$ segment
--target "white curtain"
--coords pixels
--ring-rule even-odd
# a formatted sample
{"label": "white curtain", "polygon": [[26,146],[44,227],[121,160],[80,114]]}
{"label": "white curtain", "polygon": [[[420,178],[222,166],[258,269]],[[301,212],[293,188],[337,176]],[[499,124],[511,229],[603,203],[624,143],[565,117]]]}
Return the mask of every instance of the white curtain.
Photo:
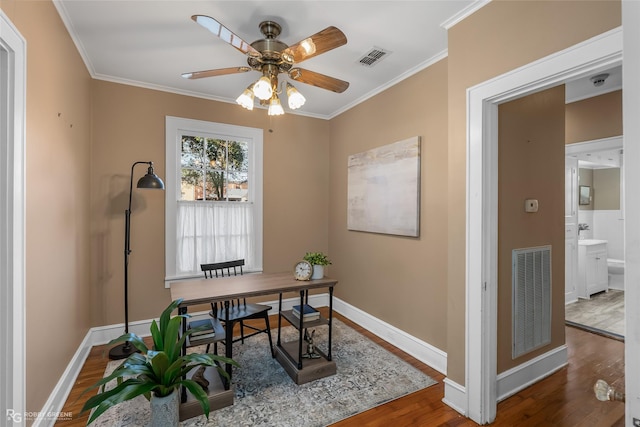
{"label": "white curtain", "polygon": [[255,266],[254,221],[253,204],[245,202],[177,201],[177,275],[184,275],[193,273],[200,274],[200,264],[227,261],[244,258],[247,271],[251,271]]}

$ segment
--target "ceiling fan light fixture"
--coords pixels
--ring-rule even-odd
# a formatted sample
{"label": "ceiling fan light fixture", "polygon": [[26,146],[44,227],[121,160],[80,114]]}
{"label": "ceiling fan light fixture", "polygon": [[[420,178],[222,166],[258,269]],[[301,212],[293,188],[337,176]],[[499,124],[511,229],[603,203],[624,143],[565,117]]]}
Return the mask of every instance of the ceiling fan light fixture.
{"label": "ceiling fan light fixture", "polygon": [[284,114],[284,110],[281,104],[279,97],[275,94],[271,99],[268,110],[268,115],[271,116],[283,115]]}
{"label": "ceiling fan light fixture", "polygon": [[253,88],[253,92],[255,96],[262,100],[267,100],[271,98],[273,94],[273,90],[271,81],[268,77],[263,75],[259,80],[254,83]]}
{"label": "ceiling fan light fixture", "polygon": [[253,84],[243,91],[243,92],[236,100],[236,102],[244,108],[248,110],[253,110],[254,102],[254,91],[253,93],[252,88]]}
{"label": "ceiling fan light fixture", "polygon": [[305,104],[306,100],[305,98],[294,86],[287,82],[286,85],[286,89],[288,101],[289,108],[293,110],[299,108]]}

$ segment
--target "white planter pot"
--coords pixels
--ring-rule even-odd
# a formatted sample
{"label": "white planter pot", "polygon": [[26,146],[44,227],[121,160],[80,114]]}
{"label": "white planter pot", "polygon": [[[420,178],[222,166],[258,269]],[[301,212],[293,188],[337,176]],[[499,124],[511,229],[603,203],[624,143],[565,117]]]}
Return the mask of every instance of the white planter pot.
{"label": "white planter pot", "polygon": [[318,279],[322,279],[324,276],[324,266],[320,265],[313,265],[313,272],[311,278],[313,280]]}
{"label": "white planter pot", "polygon": [[179,427],[179,407],[180,393],[175,390],[171,395],[164,397],[158,397],[153,395],[150,402],[151,410],[151,426],[156,427]]}

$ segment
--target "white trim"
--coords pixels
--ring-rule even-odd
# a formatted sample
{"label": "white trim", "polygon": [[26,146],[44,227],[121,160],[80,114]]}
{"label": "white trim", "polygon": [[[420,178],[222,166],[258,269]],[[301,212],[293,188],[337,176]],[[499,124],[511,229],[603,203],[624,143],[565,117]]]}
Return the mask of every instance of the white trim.
{"label": "white trim", "polygon": [[600,151],[616,149],[623,147],[623,136],[616,136],[600,139],[587,141],[568,144],[565,145],[565,155],[579,154],[594,151]]}
{"label": "white trim", "polygon": [[465,387],[455,382],[448,378],[445,378],[443,382],[444,382],[444,397],[442,400],[442,402],[449,406],[464,416],[467,416],[466,410],[467,406],[467,402],[466,391]]}
{"label": "white trim", "polygon": [[466,330],[465,383],[467,394],[467,411],[470,418],[480,424],[490,423],[495,419],[497,398],[496,382],[497,338],[496,316],[497,308],[497,134],[498,104],[558,85],[569,79],[580,77],[620,64],[622,60],[622,29],[617,28],[468,89],[467,94],[467,144],[466,281]]}
{"label": "white trim", "polygon": [[[180,132],[194,132],[215,135],[223,135],[250,141],[249,192],[254,211],[255,249],[255,255],[258,262],[258,269],[262,271],[263,251],[263,129],[176,117],[166,116],[165,121],[166,166],[165,217],[165,236],[172,236],[176,236],[176,202],[179,198],[181,181],[179,174],[181,167],[181,155]],[[176,261],[176,249],[175,240],[172,241],[167,237],[165,241],[165,288],[169,288],[172,281],[178,280],[175,269]]]}
{"label": "white trim", "polygon": [[624,276],[625,304],[629,309],[625,310],[625,390],[626,396],[624,425],[631,426],[635,424],[632,418],[640,418],[640,345],[640,311],[635,309],[640,303],[640,220],[640,196],[636,188],[640,180],[640,81],[636,78],[640,73],[640,2],[632,1],[622,1],[622,17],[624,37],[623,90],[623,126],[624,166],[623,170],[625,187],[624,204],[624,217],[631,220],[626,220],[624,236],[625,244],[625,272]]}
{"label": "white trim", "polygon": [[[0,119],[0,195],[0,346],[0,416],[4,417],[8,408],[20,414],[25,413],[26,397],[26,348],[25,344],[26,322],[25,289],[26,285],[25,272],[25,190],[26,122],[26,92],[27,72],[26,41],[2,10],[0,10],[0,50],[1,60],[0,79],[2,102],[0,109],[4,114]],[[27,422],[23,418],[21,426]]]}
{"label": "white trim", "polygon": [[526,362],[500,374],[497,377],[497,400],[501,401],[511,396],[556,372],[562,368],[568,365],[568,349],[566,345],[562,345]]}
{"label": "white trim", "polygon": [[442,374],[446,374],[447,366],[447,353],[369,314],[335,297],[334,302],[333,309],[357,324],[408,354],[423,362]]}
{"label": "white trim", "polygon": [[569,104],[599,96],[621,90],[623,85],[615,85],[617,86],[612,86],[605,89],[595,90],[592,91],[587,94],[583,94],[583,95],[565,99],[565,104]]}
{"label": "white trim", "polygon": [[[91,350],[92,345],[91,341],[92,337],[92,330],[89,330],[62,375],[43,407],[39,414],[40,415],[33,423],[32,427],[46,427],[53,426],[57,420],[47,415],[48,414],[61,412],[67,399],[84,364]],[[120,333],[123,331],[121,327]]]}
{"label": "white trim", "polygon": [[492,0],[474,0],[474,2],[459,12],[440,24],[440,26],[447,30],[451,29],[454,26],[489,3]]}
{"label": "white trim", "polygon": [[65,26],[69,35],[73,41],[87,69],[92,77],[94,78],[95,72],[86,50],[80,39],[76,36],[78,33],[73,25],[72,26],[73,21],[70,17],[67,11],[63,0],[51,0]]}

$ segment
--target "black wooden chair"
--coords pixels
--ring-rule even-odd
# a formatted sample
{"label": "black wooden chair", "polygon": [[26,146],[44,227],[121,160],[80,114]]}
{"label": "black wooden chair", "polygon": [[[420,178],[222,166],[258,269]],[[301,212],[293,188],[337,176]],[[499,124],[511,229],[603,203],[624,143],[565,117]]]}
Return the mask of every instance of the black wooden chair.
{"label": "black wooden chair", "polygon": [[[224,303],[212,303],[210,315],[216,318],[225,324],[225,328],[233,328],[235,323],[239,323],[240,327],[240,338],[233,338],[233,343],[240,341],[243,343],[246,338],[262,333],[266,333],[269,339],[270,350],[272,357],[275,357],[270,329],[269,318],[268,311],[272,308],[268,305],[247,303],[245,298],[237,298],[229,301],[229,316],[227,319],[225,310]],[[205,278],[215,278],[243,274],[244,259],[215,263],[205,264],[201,264],[201,270],[204,272]],[[246,320],[264,319],[265,324],[264,328],[257,327],[250,324],[245,324]],[[245,335],[245,328],[252,331]],[[217,353],[216,345],[213,351]]]}

